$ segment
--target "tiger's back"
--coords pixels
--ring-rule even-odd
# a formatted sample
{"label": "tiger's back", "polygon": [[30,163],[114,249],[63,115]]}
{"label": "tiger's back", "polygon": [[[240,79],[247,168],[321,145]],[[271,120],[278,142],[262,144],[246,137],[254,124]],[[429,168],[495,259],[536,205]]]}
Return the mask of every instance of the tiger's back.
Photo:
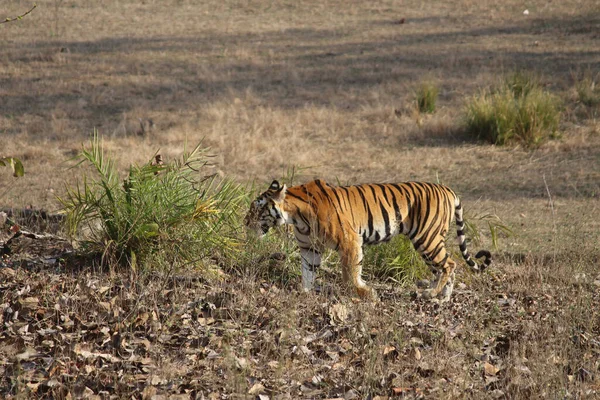
{"label": "tiger's back", "polygon": [[395,235],[401,233],[406,235],[420,245],[424,244],[423,239],[430,234],[446,234],[457,200],[456,194],[448,187],[438,184],[419,182],[410,182],[395,184],[366,184],[350,186],[331,186],[321,180],[316,180],[305,185],[292,187],[287,190],[287,194],[304,194],[304,201],[310,202],[317,211],[320,223],[333,224],[349,224],[361,237],[364,244],[375,244],[388,241]]}

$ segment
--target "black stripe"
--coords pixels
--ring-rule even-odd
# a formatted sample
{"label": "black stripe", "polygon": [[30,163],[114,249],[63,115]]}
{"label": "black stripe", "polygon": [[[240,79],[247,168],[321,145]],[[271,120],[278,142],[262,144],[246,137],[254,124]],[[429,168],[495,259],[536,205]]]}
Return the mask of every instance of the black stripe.
{"label": "black stripe", "polygon": [[445,248],[445,243],[444,243],[441,241],[440,241],[437,246],[433,249],[433,251],[429,253],[432,260],[436,258],[441,251]]}
{"label": "black stripe", "polygon": [[420,186],[415,185],[414,182],[405,185],[407,186],[407,190],[412,196],[412,203],[409,214],[408,214],[410,225],[407,229],[408,234],[414,227],[415,231],[412,236],[412,239],[409,235],[409,239],[413,240],[418,231],[418,226],[415,228],[415,224],[419,222],[418,221],[419,215],[416,213],[420,212],[421,206],[421,200],[422,194]]}
{"label": "black stripe", "polygon": [[[422,229],[421,222],[424,223],[428,220],[430,211],[430,207],[427,207],[427,201],[423,202],[422,200],[428,200],[424,198],[426,191],[424,187],[420,185],[415,185],[424,191],[418,193],[420,196],[415,198],[415,213],[413,216],[413,226],[410,228],[415,230],[414,231],[410,238],[412,241],[419,233],[422,235],[428,234],[426,230]],[[424,206],[425,208],[425,217],[420,219],[421,212]],[[415,245],[415,249],[419,247]]]}
{"label": "black stripe", "polygon": [[341,220],[340,211],[337,207],[334,207],[334,211],[335,210],[339,225],[339,226],[341,229],[343,225]]}
{"label": "black stripe", "polygon": [[337,202],[339,206],[339,208],[342,208],[342,203],[338,194],[336,188],[331,188],[331,189],[335,196],[337,200]]}
{"label": "black stripe", "polygon": [[316,180],[315,182],[318,187],[324,195],[326,199],[330,202],[331,202],[330,196],[329,195],[326,191],[324,187],[322,185],[320,180]]}
{"label": "black stripe", "polygon": [[428,236],[428,240],[424,245],[424,251],[427,251],[433,244],[436,239],[442,242],[444,238],[440,238],[440,235],[442,227],[443,226],[439,225],[435,232],[430,233]]}
{"label": "black stripe", "polygon": [[443,267],[446,263],[449,257],[449,254],[446,254],[446,255],[442,261],[441,263],[437,263],[436,266],[438,266]]}
{"label": "black stripe", "polygon": [[398,224],[399,233],[403,233],[403,225],[401,213],[399,207],[398,200],[396,197],[395,193],[391,188],[390,191],[392,199],[392,204],[394,208],[395,217]]}
{"label": "black stripe", "polygon": [[366,212],[367,210],[368,225],[367,238],[370,237],[373,231],[373,216],[370,209],[365,196],[363,192],[363,187],[359,186],[357,186],[358,191],[361,196]]}
{"label": "black stripe", "polygon": [[[382,206],[381,201],[381,196],[378,195],[376,188],[374,185],[368,185],[369,189],[371,189],[371,193],[373,194],[373,206],[379,205],[380,207]],[[371,232],[375,232],[375,242],[379,242],[379,239],[381,239],[381,235],[377,230],[376,232],[374,226],[375,221],[373,219],[373,223],[371,225]],[[385,228],[386,232],[389,232],[389,227],[388,229],[389,221],[389,217]],[[369,209],[370,211],[370,206]]]}
{"label": "black stripe", "polygon": [[389,215],[385,207],[381,202],[380,204],[381,212],[383,217],[385,228],[385,237],[388,238],[391,234],[391,229]]}
{"label": "black stripe", "polygon": [[[426,216],[423,220],[423,224],[420,228],[422,229],[423,235],[429,236],[431,235],[431,231],[436,223],[439,219],[437,213],[439,210],[439,201],[440,203],[439,193],[431,184],[425,183],[423,184],[430,188],[430,191],[426,199]],[[434,201],[435,202],[436,210],[435,210],[430,223],[426,227],[424,224],[428,224],[427,223],[431,212]],[[427,190],[424,192],[427,193]]]}
{"label": "black stripe", "polygon": [[379,187],[383,196],[383,197],[388,205],[390,204],[390,202],[388,198],[388,195],[386,190],[388,189],[387,185],[379,184],[375,184],[375,186]]}
{"label": "black stripe", "polygon": [[379,197],[376,192],[375,187],[372,185],[368,185],[368,186],[370,189],[373,195],[374,201],[379,201]]}
{"label": "black stripe", "polygon": [[356,226],[354,214],[352,207],[352,203],[350,197],[350,192],[348,188],[346,187],[341,187],[341,188],[345,193],[344,199],[347,203],[347,208],[349,211],[350,216],[352,217],[352,222],[354,228]]}
{"label": "black stripe", "polygon": [[301,197],[291,192],[287,191],[286,194],[286,196],[289,196],[295,198],[304,202],[307,202],[306,199],[304,199]]}
{"label": "black stripe", "polygon": [[[407,212],[406,217],[410,216],[410,214],[412,207],[409,191],[406,184],[399,185],[397,184],[391,184],[391,186],[395,188],[403,198],[406,204],[407,208]],[[398,210],[398,219],[401,221],[400,226],[400,233],[404,233],[405,230],[403,219]],[[397,199],[395,199],[395,203],[397,203]],[[408,231],[410,229],[406,229]]]}

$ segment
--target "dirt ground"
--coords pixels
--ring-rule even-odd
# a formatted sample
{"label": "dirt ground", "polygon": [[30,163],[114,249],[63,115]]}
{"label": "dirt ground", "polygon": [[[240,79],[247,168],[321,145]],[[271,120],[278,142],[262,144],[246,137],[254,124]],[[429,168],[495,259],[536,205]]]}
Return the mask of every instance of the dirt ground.
{"label": "dirt ground", "polygon": [[[263,186],[295,166],[297,183],[317,177],[343,183],[423,180],[446,183],[460,194],[469,219],[480,224],[484,246],[493,251],[494,267],[478,277],[461,268],[453,302],[439,307],[411,297],[412,288],[374,281],[382,300],[377,303],[359,302],[341,288],[337,266],[327,264],[320,277],[332,289],[322,294],[301,294],[296,284],[229,274],[209,279],[190,274],[158,277],[99,271],[84,260],[69,261],[63,256],[67,243],[19,241],[15,251],[1,262],[0,396],[16,398],[357,398],[595,398],[600,396],[600,109],[580,104],[575,87],[586,72],[600,81],[600,4],[596,1],[443,1],[431,3],[412,1],[224,1],[148,0],[140,2],[44,0],[24,19],[0,25],[0,156],[16,156],[25,163],[26,175],[18,180],[0,170],[0,207],[60,209],[56,197],[82,173],[69,162],[96,129],[121,167],[150,160],[158,149],[168,160],[202,140],[214,153],[214,173]],[[466,137],[461,125],[465,101],[516,69],[538,73],[544,87],[562,99],[561,137],[533,150],[495,146]],[[419,114],[413,105],[415,87],[426,80],[440,87],[439,107],[434,115]],[[515,232],[493,247],[482,216],[494,213]],[[0,7],[0,20],[21,14],[31,6],[27,1],[7,0]]]}

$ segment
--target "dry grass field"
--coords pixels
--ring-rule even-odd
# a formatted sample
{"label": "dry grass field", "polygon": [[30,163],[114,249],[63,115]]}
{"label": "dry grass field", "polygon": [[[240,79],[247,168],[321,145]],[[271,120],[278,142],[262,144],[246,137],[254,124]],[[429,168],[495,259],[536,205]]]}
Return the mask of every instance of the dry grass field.
{"label": "dry grass field", "polygon": [[[375,281],[382,299],[379,303],[358,302],[340,287],[339,269],[327,265],[322,277],[332,289],[319,295],[298,293],[298,283],[255,278],[251,271],[208,279],[186,274],[168,279],[79,268],[0,268],[2,324],[0,331],[0,396],[16,398],[290,398],[382,399],[389,395],[410,398],[598,398],[600,389],[600,106],[583,104],[576,89],[585,75],[600,85],[600,4],[593,0],[540,1],[366,1],[152,0],[138,1],[40,0],[36,9],[20,21],[0,25],[0,156],[18,157],[25,163],[26,176],[16,179],[0,169],[0,207],[32,207],[58,211],[57,196],[82,173],[68,163],[96,129],[121,168],[149,161],[157,150],[168,160],[202,140],[215,156],[211,171],[242,183],[253,181],[261,186],[297,167],[296,183],[319,177],[342,183],[424,180],[444,183],[454,188],[496,259],[490,271],[477,277],[461,266],[455,296],[449,305],[438,306],[410,297],[411,288]],[[537,74],[543,87],[561,99],[560,137],[533,149],[494,146],[466,136],[462,124],[467,100],[519,69]],[[414,92],[421,82],[433,82],[440,90],[436,113],[427,116],[415,110]],[[493,248],[482,215],[495,214],[515,232]],[[21,0],[3,0],[0,5],[0,21],[26,11],[32,4]]]}

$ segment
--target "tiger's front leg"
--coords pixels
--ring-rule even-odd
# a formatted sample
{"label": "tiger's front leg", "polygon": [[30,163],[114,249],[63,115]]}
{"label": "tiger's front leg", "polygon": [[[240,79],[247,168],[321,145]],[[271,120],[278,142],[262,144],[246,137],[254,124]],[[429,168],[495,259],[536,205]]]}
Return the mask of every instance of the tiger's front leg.
{"label": "tiger's front leg", "polygon": [[340,255],[342,267],[342,276],[345,283],[350,284],[354,287],[359,297],[371,300],[376,300],[377,296],[375,290],[373,289],[364,282],[362,278],[362,267],[363,255],[362,244],[357,239],[340,246],[338,251]]}
{"label": "tiger's front leg", "polygon": [[321,262],[321,254],[314,249],[308,249],[300,249],[300,251],[302,262],[302,283],[304,291],[311,291],[314,287],[314,283],[317,271],[320,266]]}

